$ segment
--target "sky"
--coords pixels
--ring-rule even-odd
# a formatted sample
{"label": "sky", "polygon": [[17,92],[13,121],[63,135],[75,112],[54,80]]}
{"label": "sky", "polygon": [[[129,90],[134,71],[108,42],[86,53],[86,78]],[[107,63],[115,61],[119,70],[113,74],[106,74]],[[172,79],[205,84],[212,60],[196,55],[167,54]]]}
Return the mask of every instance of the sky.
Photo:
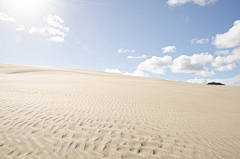
{"label": "sky", "polygon": [[0,63],[6,63],[62,67],[95,70],[134,76],[150,77],[176,81],[180,81],[203,84],[210,82],[221,82],[228,85],[240,86],[240,0],[234,0],[144,0],[27,0],[0,0]]}

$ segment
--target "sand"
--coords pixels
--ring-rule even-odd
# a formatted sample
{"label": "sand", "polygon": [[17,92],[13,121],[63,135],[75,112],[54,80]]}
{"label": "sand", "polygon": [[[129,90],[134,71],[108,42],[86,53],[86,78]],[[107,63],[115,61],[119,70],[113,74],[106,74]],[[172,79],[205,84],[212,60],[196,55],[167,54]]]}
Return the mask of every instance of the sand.
{"label": "sand", "polygon": [[204,85],[142,77],[137,77],[80,69],[74,69],[6,64],[0,64],[0,159],[12,158],[21,159],[59,159],[100,159],[104,158],[115,159],[194,159],[216,159],[235,159],[240,158],[240,87]]}

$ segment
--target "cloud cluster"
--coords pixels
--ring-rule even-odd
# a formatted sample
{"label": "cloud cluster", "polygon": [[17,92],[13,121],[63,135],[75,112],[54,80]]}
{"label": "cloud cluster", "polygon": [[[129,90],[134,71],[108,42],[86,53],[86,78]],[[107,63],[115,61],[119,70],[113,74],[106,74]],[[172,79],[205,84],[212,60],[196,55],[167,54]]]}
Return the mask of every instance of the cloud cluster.
{"label": "cloud cluster", "polygon": [[187,82],[192,83],[202,84],[206,84],[211,80],[202,78],[197,79],[199,78],[193,78],[195,79],[191,79],[187,80]]}
{"label": "cloud cluster", "polygon": [[121,73],[124,75],[138,76],[143,77],[149,77],[149,74],[147,74],[140,70],[137,70],[132,73],[127,72]]}
{"label": "cloud cluster", "polygon": [[208,38],[204,39],[200,39],[194,38],[196,39],[191,39],[190,42],[192,44],[204,44],[209,43],[209,39]]}
{"label": "cloud cluster", "polygon": [[[166,69],[170,69],[174,73],[195,73],[195,75],[199,75],[203,77],[212,76],[216,74],[214,71],[221,71],[219,72],[227,71],[231,71],[237,68],[236,63],[240,63],[240,47],[237,47],[231,51],[227,50],[219,50],[215,52],[216,58],[212,54],[206,53],[194,54],[190,56],[185,55],[181,55],[173,60],[171,56],[166,56],[162,57],[152,56],[151,58],[147,59],[139,64],[136,69],[133,73],[126,72],[122,73],[118,70],[112,70],[112,72],[116,72],[122,74],[131,75],[135,75],[148,77],[149,75],[142,71],[149,72],[153,74],[166,74]],[[227,32],[223,34],[217,34],[213,40],[213,44],[219,49],[228,48],[232,48],[240,46],[240,24],[240,20],[234,22],[234,26]],[[202,44],[209,43],[209,38],[203,39],[199,39],[195,38],[195,39],[190,40],[191,44]],[[161,49],[163,53],[176,53],[176,46],[167,46]],[[209,79],[200,78],[200,79],[196,78],[194,79],[190,79],[189,82],[198,83],[204,83],[209,82]],[[132,56],[128,56],[127,59],[134,58],[146,58],[146,55],[136,57]],[[119,49],[118,51],[119,53],[126,52],[132,52],[127,49]],[[187,1],[183,0],[179,1],[177,0],[173,0],[170,2],[190,2],[191,0]],[[207,63],[214,68],[210,70],[206,66]],[[201,0],[196,1],[192,1],[196,3],[202,1]],[[207,1],[203,1],[203,2],[207,3]],[[211,1],[213,3],[217,1]],[[134,52],[135,50],[131,51]]]}
{"label": "cloud cluster", "polygon": [[15,22],[16,20],[12,17],[9,16],[3,12],[0,12],[0,20],[5,21],[11,22]]}
{"label": "cloud cluster", "polygon": [[171,56],[167,56],[161,57],[154,56],[151,58],[146,60],[138,65],[137,68],[138,70],[142,70],[149,71],[155,74],[165,74],[164,68],[165,68],[170,65],[172,64],[172,58]]}
{"label": "cloud cluster", "polygon": [[206,53],[202,53],[200,54],[195,54],[191,56],[182,55],[175,59],[174,58],[173,65],[171,67],[171,71],[175,73],[190,73],[202,71],[208,70],[203,66],[208,62],[210,62],[215,58],[210,54]]}
{"label": "cloud cluster", "polygon": [[105,71],[103,72],[115,73],[121,74],[121,71],[118,69],[107,69],[109,68],[105,69]]}
{"label": "cloud cluster", "polygon": [[126,75],[135,76],[145,77],[149,77],[149,75],[140,70],[135,70],[133,73],[127,72],[122,73],[119,69],[109,69],[107,68],[104,72],[114,73]]}
{"label": "cloud cluster", "polygon": [[218,0],[168,0],[167,3],[168,5],[172,7],[176,6],[180,6],[187,3],[192,2],[195,4],[200,5],[198,6],[203,6],[211,4],[213,4]]}
{"label": "cloud cluster", "polygon": [[43,19],[47,22],[48,26],[52,26],[53,27],[58,28],[65,31],[65,32],[69,32],[70,28],[69,30],[69,27],[66,27],[61,24],[63,24],[66,22],[60,17],[56,15],[52,16],[53,15],[49,15]]}
{"label": "cloud cluster", "polygon": [[236,64],[234,63],[230,64],[224,66],[221,66],[215,69],[221,72],[226,71],[230,71],[236,69]]}
{"label": "cloud cluster", "polygon": [[35,33],[39,34],[43,36],[53,36],[45,40],[49,41],[52,41],[57,43],[61,42],[61,43],[65,41],[64,39],[67,35],[70,29],[69,28],[64,26],[63,24],[65,23],[63,19],[60,17],[56,15],[52,16],[53,15],[48,15],[48,16],[44,18],[44,22],[45,21],[47,25],[43,27],[31,27],[29,31],[29,33],[33,34]]}
{"label": "cloud cluster", "polygon": [[227,55],[231,52],[228,50],[219,50],[214,53],[216,55]]}
{"label": "cloud cluster", "polygon": [[141,55],[143,56],[139,56],[133,57],[135,56],[130,56],[126,57],[129,59],[140,58],[147,58],[147,56],[145,55]]}
{"label": "cloud cluster", "polygon": [[[193,54],[192,56],[182,55],[176,58],[172,61],[172,57],[170,56],[159,57],[155,56],[142,62],[137,66],[137,70],[142,70],[150,72],[154,74],[165,74],[166,72],[165,68],[170,68],[173,73],[196,73],[196,75],[200,75],[204,77],[209,76],[213,76],[216,74],[213,70],[209,72],[207,67],[206,69],[205,65],[206,63],[210,63],[217,71],[230,71],[236,69],[236,64],[233,62],[239,61],[240,63],[240,48],[238,48],[233,50],[231,54],[227,56],[217,56],[215,59],[213,55],[207,53]],[[228,65],[223,65],[224,63]]]}
{"label": "cloud cluster", "polygon": [[[213,71],[209,72],[206,71],[208,70],[205,66],[206,63],[210,63],[214,68],[215,66],[215,70],[220,71],[230,71],[236,69],[237,66],[236,66],[235,62],[240,62],[240,47],[235,49],[234,49],[231,54],[228,51],[226,56],[218,56],[214,58],[214,56],[210,54],[207,53],[195,54],[191,56],[182,55],[177,58],[173,60],[173,64],[170,67],[172,72],[177,73],[191,73],[196,72],[197,75],[206,76],[212,76],[216,74]],[[227,64],[228,65],[223,65],[223,64]]]}
{"label": "cloud cluster", "polygon": [[228,85],[236,86],[240,86],[240,75],[236,75],[238,76],[235,76],[231,78],[219,79],[220,78],[212,79],[206,79],[202,78],[198,79],[199,78],[189,79],[188,82],[192,83],[206,84],[209,82],[218,82]]}
{"label": "cloud cluster", "polygon": [[228,30],[229,31],[223,34],[217,34],[216,37],[213,37],[213,41],[212,44],[216,46],[219,49],[232,48],[240,46],[240,20],[238,20],[234,22],[233,27]]}
{"label": "cloud cluster", "polygon": [[162,49],[162,53],[176,53],[176,47],[174,46],[166,46],[168,47],[163,47]]}
{"label": "cloud cluster", "polygon": [[[205,65],[206,63],[210,63],[217,71],[230,71],[236,68],[236,64],[232,62],[239,61],[240,63],[240,48],[236,48],[238,49],[233,50],[231,54],[227,56],[217,56],[215,59],[213,55],[207,53],[193,54],[192,56],[182,55],[176,58],[172,61],[172,57],[170,56],[159,57],[155,56],[142,62],[137,66],[137,70],[146,71],[150,72],[154,74],[165,74],[166,72],[166,68],[170,68],[173,73],[196,73],[196,75],[200,75],[204,77],[209,76],[213,76],[216,74],[213,70],[209,72],[207,67],[206,69]],[[228,65],[223,66],[224,63]]]}
{"label": "cloud cluster", "polygon": [[197,72],[196,75],[200,75],[204,77],[209,76],[214,76],[215,74],[215,72],[213,70],[210,72],[205,71]]}
{"label": "cloud cluster", "polygon": [[235,49],[234,49],[231,54],[229,54],[226,56],[218,56],[213,60],[212,65],[214,67],[219,67],[223,64],[225,63],[226,64],[232,64],[237,61],[240,61],[240,47]]}
{"label": "cloud cluster", "polygon": [[135,50],[132,50],[121,48],[116,52],[120,53],[133,52],[135,52]]}
{"label": "cloud cluster", "polygon": [[[142,71],[147,71],[152,73],[153,74],[165,74],[168,67],[174,73],[194,73],[203,77],[212,76],[216,75],[215,74],[214,70],[221,71],[219,72],[226,71],[230,71],[236,69],[237,66],[236,66],[235,62],[240,62],[240,47],[235,49],[230,53],[227,49],[226,51],[217,52],[214,54],[222,54],[226,56],[219,56],[215,57],[212,55],[208,53],[193,54],[192,56],[182,55],[181,55],[173,60],[171,56],[167,56],[161,57],[153,56],[150,58],[142,62],[137,66],[137,70],[133,73],[127,73],[129,72],[124,73],[123,74],[134,75],[138,74],[139,76],[143,76],[147,77],[149,75],[145,73]],[[210,71],[207,67],[204,66],[208,63],[212,66],[215,69]],[[118,71],[120,70],[114,70],[111,72],[116,72],[122,74],[121,72]],[[139,57],[133,57],[129,56],[128,58],[141,58]],[[195,79],[192,80],[196,81]],[[105,71],[108,72],[108,70]]]}
{"label": "cloud cluster", "polygon": [[44,36],[48,36],[50,35],[54,36],[58,35],[59,36],[66,37],[67,34],[60,30],[47,26],[45,27],[38,28],[34,27],[31,27],[30,31],[29,29],[29,33],[38,33]]}

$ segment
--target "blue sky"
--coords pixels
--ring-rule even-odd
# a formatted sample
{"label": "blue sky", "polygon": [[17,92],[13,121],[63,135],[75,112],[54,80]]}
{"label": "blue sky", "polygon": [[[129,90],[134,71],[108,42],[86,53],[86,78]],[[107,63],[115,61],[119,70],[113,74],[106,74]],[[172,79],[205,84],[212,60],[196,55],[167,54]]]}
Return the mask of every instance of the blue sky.
{"label": "blue sky", "polygon": [[240,0],[234,0],[230,1],[224,0],[153,0],[149,1],[145,0],[119,0],[115,1],[99,0],[90,0],[86,1],[80,0],[1,0],[0,5],[0,62],[8,63],[34,65],[51,66],[86,69],[118,73],[127,75],[142,76],[204,84],[210,81],[219,81],[229,85],[235,85],[240,86]]}

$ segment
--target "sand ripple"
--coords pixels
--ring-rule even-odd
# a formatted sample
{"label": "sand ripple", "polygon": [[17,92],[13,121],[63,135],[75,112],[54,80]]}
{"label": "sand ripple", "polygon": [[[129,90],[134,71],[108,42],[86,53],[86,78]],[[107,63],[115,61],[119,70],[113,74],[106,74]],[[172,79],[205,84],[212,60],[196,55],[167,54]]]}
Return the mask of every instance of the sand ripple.
{"label": "sand ripple", "polygon": [[218,86],[209,86],[147,78],[134,77],[93,71],[72,69],[22,66],[4,64],[0,64],[0,158],[39,159],[59,159],[63,158],[76,159],[100,159],[104,158],[117,159],[168,159],[217,158],[221,159],[225,158],[240,159],[240,126],[239,122],[240,116],[239,98],[240,92],[240,87]]}

